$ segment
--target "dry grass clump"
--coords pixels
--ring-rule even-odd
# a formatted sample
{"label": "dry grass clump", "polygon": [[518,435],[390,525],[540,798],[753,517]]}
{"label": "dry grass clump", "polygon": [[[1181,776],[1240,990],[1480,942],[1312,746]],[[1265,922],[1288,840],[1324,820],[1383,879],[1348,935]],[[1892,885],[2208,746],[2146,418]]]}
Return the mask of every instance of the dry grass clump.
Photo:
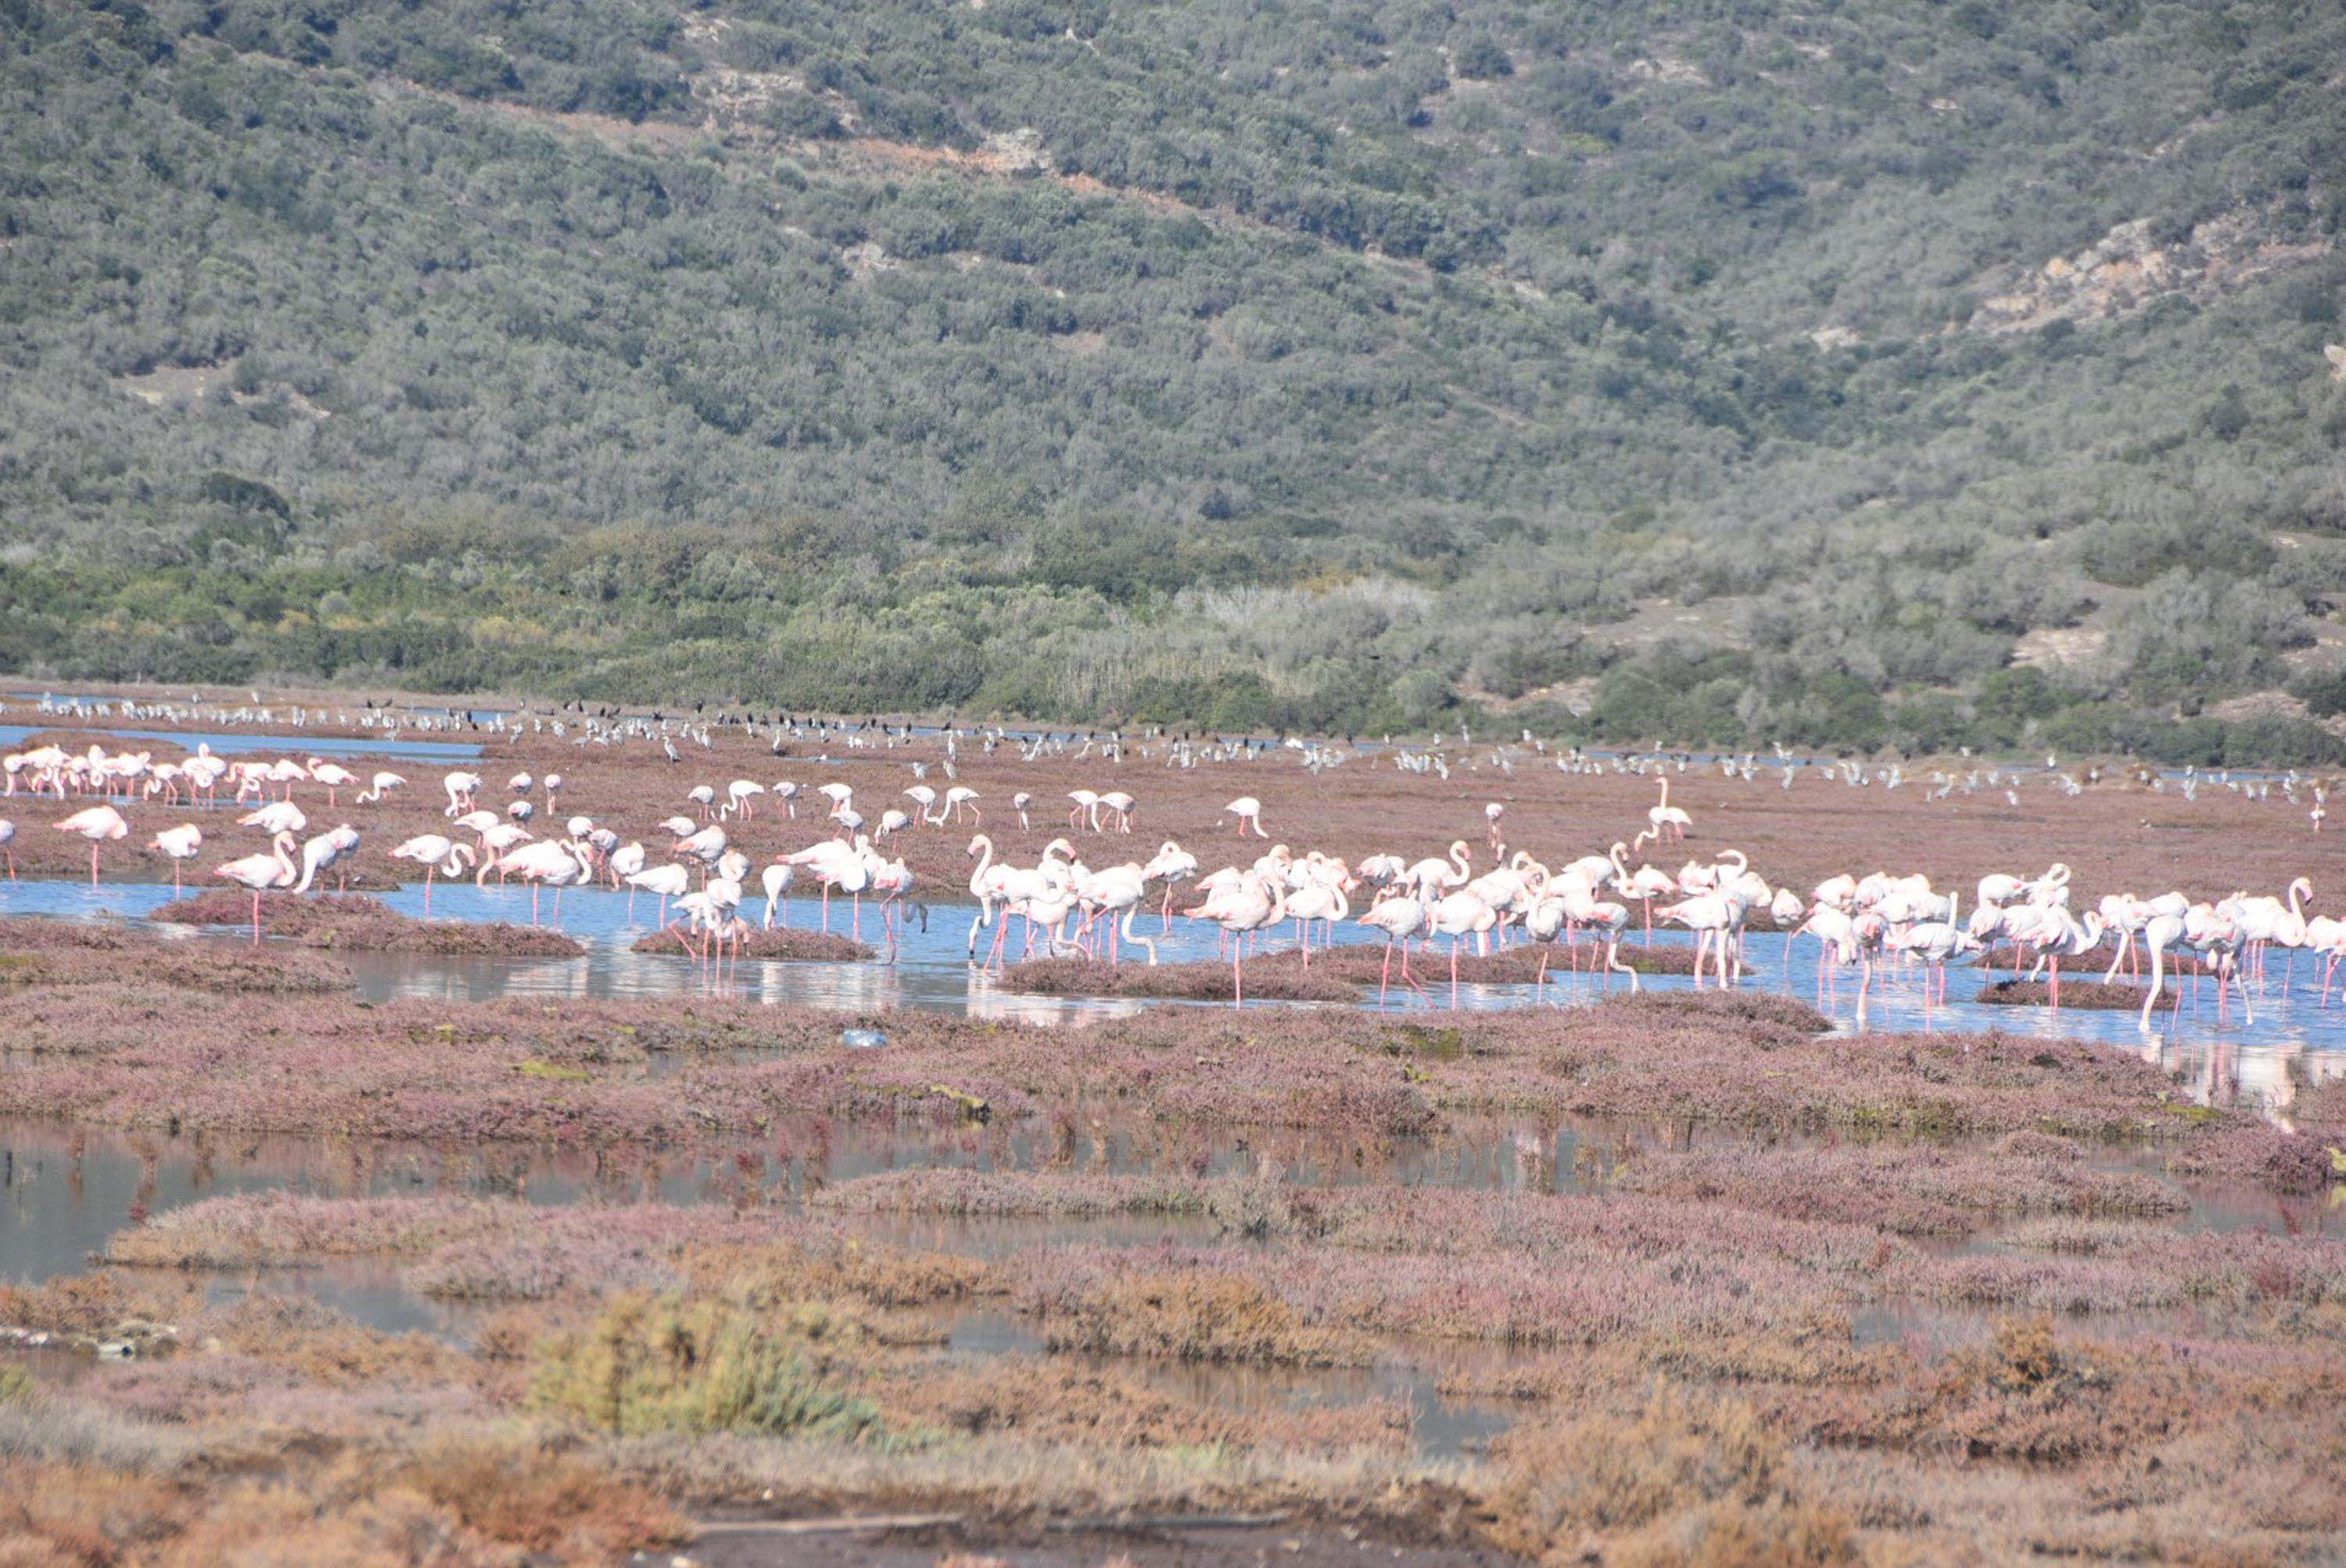
{"label": "dry grass clump", "polygon": [[327,1388],[368,1390],[465,1382],[473,1375],[470,1359],[444,1342],[423,1333],[392,1334],[369,1328],[336,1310],[307,1298],[257,1291],[200,1319],[193,1328],[208,1354],[224,1352],[263,1359],[303,1382]]}
{"label": "dry grass clump", "polygon": [[1872,1411],[1828,1431],[1831,1440],[1922,1451],[1947,1457],[2066,1463],[2094,1456],[2142,1452],[2216,1412],[2198,1375],[2172,1352],[2106,1343],[2062,1344],[2049,1318],[2010,1319],[1998,1325],[1990,1343],[1964,1347],[1951,1353],[1922,1389],[1892,1396]]}
{"label": "dry grass clump", "polygon": [[[262,932],[312,948],[424,953],[444,956],[579,956],[586,950],[575,940],[556,930],[499,922],[417,920],[396,912],[378,899],[358,894],[263,894],[260,906]],[[251,896],[233,890],[212,889],[165,904],[152,912],[154,920],[192,925],[251,926]]]}
{"label": "dry grass clump", "polygon": [[632,1549],[682,1541],[691,1533],[686,1522],[669,1505],[638,1484],[620,1479],[603,1466],[545,1444],[451,1435],[428,1441],[400,1478],[431,1502],[453,1513],[464,1527],[493,1541],[572,1563],[609,1563]]}
{"label": "dry grass clump", "polygon": [[[737,959],[835,962],[861,961],[874,956],[873,947],[843,933],[790,928],[753,928],[742,937],[738,949],[729,944],[725,955],[729,962]],[[631,946],[632,952],[678,957],[699,957],[699,952],[674,929],[653,931],[639,936]]]}
{"label": "dry grass clump", "polygon": [[875,1398],[930,1426],[956,1436],[1099,1445],[1120,1450],[1208,1447],[1310,1450],[1331,1454],[1404,1451],[1409,1445],[1411,1413],[1406,1400],[1377,1398],[1346,1405],[1239,1412],[1215,1397],[1177,1398],[1142,1380],[1117,1369],[1046,1359],[975,1369],[930,1366],[873,1384]]}
{"label": "dry grass clump", "polygon": [[1369,1358],[1369,1346],[1354,1335],[1306,1324],[1300,1314],[1260,1282],[1233,1273],[1200,1268],[1138,1268],[1109,1273],[1073,1298],[1054,1303],[1046,1319],[1045,1339],[1050,1349],[1187,1360],[1321,1366],[1358,1364]]}
{"label": "dry grass clump", "polygon": [[113,1234],[107,1246],[107,1261],[133,1266],[219,1268],[294,1266],[331,1257],[414,1255],[484,1235],[515,1236],[527,1229],[535,1213],[525,1204],[452,1197],[329,1198],[277,1190],[198,1200],[156,1216],[146,1224]]}
{"label": "dry grass clump", "polygon": [[684,1538],[685,1522],[648,1493],[576,1460],[473,1445],[402,1468],[349,1457],[331,1464],[288,1463],[284,1474],[203,1483],[169,1481],[97,1466],[0,1461],[0,1560],[13,1568],[114,1568],[133,1563],[166,1568],[301,1568],[330,1563],[339,1568],[510,1568],[518,1552],[536,1553],[536,1561],[580,1565],[607,1563],[630,1550]]}
{"label": "dry grass clump", "polygon": [[2223,1115],[2192,1119],[2200,1123],[2187,1141],[2168,1157],[2168,1168],[2179,1176],[2249,1183],[2283,1192],[2319,1193],[2346,1183],[2346,1115],[2326,1120],[2299,1115],[2293,1130],[2284,1130],[2255,1117]]}
{"label": "dry grass clump", "polygon": [[1748,1564],[1755,1568],[1820,1568],[1859,1561],[1856,1532],[1848,1517],[1796,1496],[1782,1449],[1750,1404],[1658,1385],[1644,1412],[1631,1420],[1603,1413],[1520,1427],[1502,1441],[1496,1456],[1503,1469],[1486,1501],[1494,1515],[1493,1535],[1501,1546],[1551,1564],[1593,1561],[1641,1565]]}
{"label": "dry grass clump", "polygon": [[193,1293],[144,1287],[109,1270],[53,1278],[30,1285],[0,1284],[0,1327],[74,1340],[152,1338],[158,1329],[177,1320],[196,1304]]}

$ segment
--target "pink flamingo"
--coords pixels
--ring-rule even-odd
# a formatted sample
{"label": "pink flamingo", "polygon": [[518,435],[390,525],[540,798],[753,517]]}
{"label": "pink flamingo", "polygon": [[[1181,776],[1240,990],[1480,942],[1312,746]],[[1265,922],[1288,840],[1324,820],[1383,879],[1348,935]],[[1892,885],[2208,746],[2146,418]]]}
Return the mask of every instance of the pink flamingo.
{"label": "pink flamingo", "polygon": [[149,842],[148,847],[170,858],[173,863],[175,897],[183,894],[181,863],[195,858],[201,849],[202,840],[200,830],[191,822],[158,831]]}
{"label": "pink flamingo", "polygon": [[1393,893],[1382,899],[1358,918],[1359,922],[1386,933],[1385,953],[1380,977],[1380,1007],[1385,1003],[1396,942],[1401,947],[1402,974],[1404,983],[1430,1000],[1430,995],[1410,972],[1407,962],[1409,940],[1423,932],[1427,921],[1426,906],[1417,898],[1406,893]]}
{"label": "pink flamingo", "polygon": [[90,844],[90,881],[93,887],[98,886],[99,878],[99,847],[102,842],[118,840],[126,837],[128,831],[127,822],[114,808],[106,804],[79,810],[54,825],[58,830],[84,837]]}
{"label": "pink flamingo", "polygon": [[251,892],[252,942],[257,946],[260,940],[260,892],[291,887],[301,873],[291,856],[296,842],[290,832],[279,832],[273,840],[272,853],[247,856],[216,868],[215,875],[236,882]]}
{"label": "pink flamingo", "polygon": [[[1270,886],[1263,877],[1247,876],[1186,912],[1188,917],[1208,920],[1220,927],[1226,936],[1237,938],[1271,927],[1285,917],[1285,902],[1282,891]],[[1242,941],[1231,942],[1234,1007],[1243,1006],[1242,959],[1244,945]]]}

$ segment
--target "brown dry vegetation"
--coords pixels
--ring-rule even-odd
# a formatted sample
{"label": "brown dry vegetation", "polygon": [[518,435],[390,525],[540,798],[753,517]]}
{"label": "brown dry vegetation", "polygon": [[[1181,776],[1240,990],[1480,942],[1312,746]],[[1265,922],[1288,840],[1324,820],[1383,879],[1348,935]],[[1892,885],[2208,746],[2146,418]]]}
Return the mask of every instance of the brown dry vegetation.
{"label": "brown dry vegetation", "polygon": [[0,994],[23,988],[120,983],[132,967],[145,979],[167,986],[218,993],[264,992],[314,993],[342,991],[350,984],[349,973],[339,962],[314,953],[280,949],[250,950],[215,942],[158,942],[151,932],[126,926],[25,918],[0,920]]}
{"label": "brown dry vegetation", "polygon": [[[0,1290],[0,1322],[78,1343],[137,1336],[143,1354],[58,1380],[0,1360],[0,1564],[599,1562],[687,1539],[691,1517],[941,1511],[1006,1533],[1104,1513],[1283,1511],[1285,1532],[1350,1531],[1372,1550],[1468,1544],[1556,1563],[1805,1565],[2078,1560],[2194,1563],[2335,1561],[2346,1548],[2346,1249],[2326,1202],[2346,1140],[2346,1084],[2303,1086],[2282,1127],[2187,1100],[2156,1065],[2073,1042],[1989,1034],[1846,1037],[1783,997],[1656,994],[1508,1015],[1159,1009],[1069,1033],[912,1013],[887,1014],[884,1050],[843,1050],[841,1014],[724,1001],[354,1004],[321,953],[0,924],[8,1026],[0,1113],[226,1143],[274,1133],[466,1152],[505,1196],[376,1196],[378,1166],[355,1154],[340,1196],[241,1195],[193,1201],[113,1237],[107,1273]],[[2300,845],[2277,810],[2101,789],[2004,809],[1870,790],[1756,789],[1691,772],[1676,783],[1707,850],[1730,839],[1797,883],[1896,843],[1943,881],[2050,859],[2136,868],[2135,887],[2277,880]],[[1438,847],[1499,796],[1510,832],[1553,860],[1643,820],[1644,784],[1526,769],[1438,780],[1352,764],[1312,779],[1281,756],[1236,769],[1096,768],[963,752],[997,827],[1009,789],[1131,788],[1148,832],[1083,841],[1096,863],[1198,832],[1240,788],[1335,852]],[[629,821],[681,809],[681,772],[525,742],[491,761],[568,773],[566,805]],[[387,1280],[457,1315],[453,1338],[379,1331],[289,1292],[317,1265]],[[1503,1410],[1513,1428],[1491,1454],[1420,1455],[1410,1403],[1372,1381],[1392,1371]],[[901,749],[825,768],[755,760],[727,735],[698,775],[851,779],[878,799],[904,780]],[[561,1207],[517,1176],[552,1151],[615,1173],[619,1197]],[[439,817],[426,769],[406,800],[365,827],[370,853]],[[1313,983],[1373,984],[1381,947],[1315,954]],[[688,1202],[659,1181],[668,1156],[742,1168]],[[966,872],[958,833],[902,839],[936,883]],[[1461,979],[1528,981],[1537,952],[1464,961]],[[956,1336],[999,1319],[1009,1350],[978,1357]],[[759,850],[813,836],[760,818],[745,835]],[[874,1147],[972,1168],[897,1170]],[[31,809],[18,847],[52,855]],[[2152,847],[2200,866],[2153,873]]]}

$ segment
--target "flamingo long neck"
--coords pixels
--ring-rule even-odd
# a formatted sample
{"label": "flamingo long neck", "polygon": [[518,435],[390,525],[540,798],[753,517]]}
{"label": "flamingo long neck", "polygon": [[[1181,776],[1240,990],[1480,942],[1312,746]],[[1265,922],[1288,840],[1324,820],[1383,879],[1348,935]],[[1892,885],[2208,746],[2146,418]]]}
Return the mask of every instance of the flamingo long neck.
{"label": "flamingo long neck", "polygon": [[1660,779],[1660,797],[1659,805],[1666,809],[1668,806],[1669,786],[1669,779],[1666,773]]}
{"label": "flamingo long neck", "polygon": [[994,847],[989,836],[981,834],[974,840],[974,847],[982,846],[982,854],[978,866],[972,875],[970,884],[973,893],[982,893],[983,885],[994,860]]}
{"label": "flamingo long neck", "polygon": [[1454,841],[1450,848],[1448,857],[1461,880],[1464,880],[1469,875],[1470,862],[1468,852],[1463,841]]}

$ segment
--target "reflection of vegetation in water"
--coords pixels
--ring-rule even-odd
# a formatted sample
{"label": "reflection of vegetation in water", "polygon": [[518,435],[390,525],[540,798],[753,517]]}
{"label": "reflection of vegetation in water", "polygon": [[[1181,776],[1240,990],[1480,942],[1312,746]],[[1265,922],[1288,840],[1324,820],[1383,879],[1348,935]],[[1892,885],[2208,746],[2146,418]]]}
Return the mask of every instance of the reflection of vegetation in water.
{"label": "reflection of vegetation in water", "polygon": [[[2331,759],[2341,674],[2287,666],[2346,578],[2324,342],[2340,337],[2334,12],[2316,7],[1852,7],[1711,23],[1680,6],[1230,11],[1219,5],[862,8],[761,0],[686,19],[622,0],[566,0],[515,20],[484,0],[300,7],[271,0],[0,10],[11,57],[1,314],[19,339],[0,408],[26,456],[1,475],[0,666],[218,683],[279,670],[411,687],[729,698],[775,707],[944,708],[1322,729],[1415,728],[1514,700],[1522,722],[1608,739],[2144,750],[2175,762]],[[2290,686],[2262,715],[2216,702]],[[2010,661],[2066,649],[2051,674]]]}

